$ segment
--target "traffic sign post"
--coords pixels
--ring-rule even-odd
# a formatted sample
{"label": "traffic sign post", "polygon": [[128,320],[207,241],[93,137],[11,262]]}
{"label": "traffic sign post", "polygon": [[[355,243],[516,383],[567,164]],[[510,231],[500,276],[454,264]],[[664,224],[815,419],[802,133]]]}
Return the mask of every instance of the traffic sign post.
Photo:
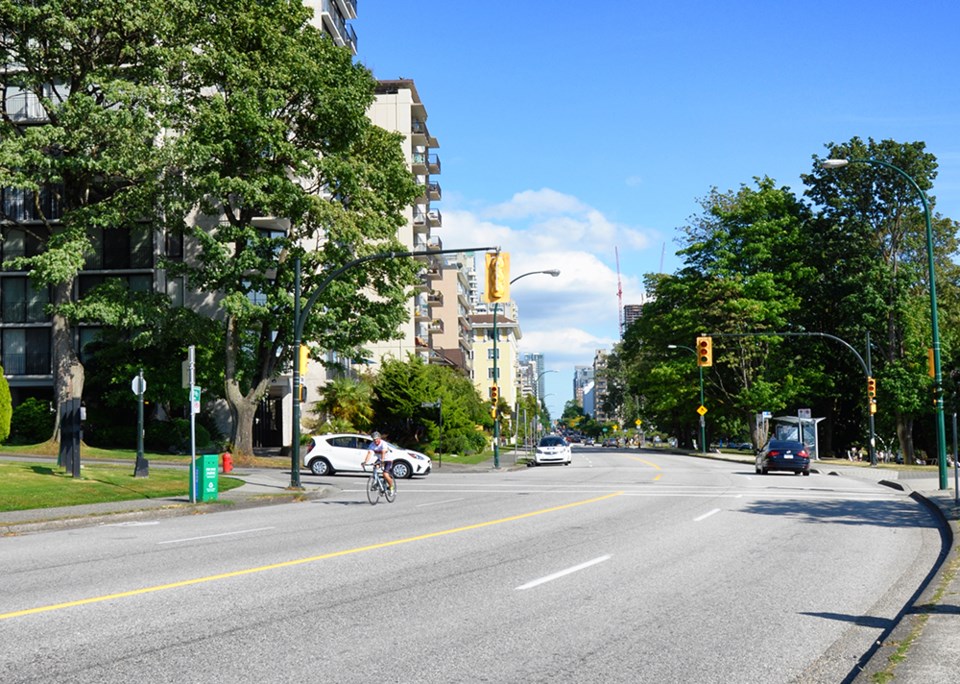
{"label": "traffic sign post", "polygon": [[149,473],[149,464],[144,455],[143,437],[144,433],[144,414],[143,410],[144,402],[144,394],[146,390],[146,383],[144,378],[142,369],[140,369],[137,376],[134,377],[131,386],[132,390],[138,399],[137,453],[136,457],[134,477],[148,477]]}

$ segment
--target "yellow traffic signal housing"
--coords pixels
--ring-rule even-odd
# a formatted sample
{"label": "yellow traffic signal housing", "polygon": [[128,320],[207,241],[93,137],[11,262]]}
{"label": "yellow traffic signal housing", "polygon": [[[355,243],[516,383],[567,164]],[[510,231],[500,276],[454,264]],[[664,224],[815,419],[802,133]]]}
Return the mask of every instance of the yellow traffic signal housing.
{"label": "yellow traffic signal housing", "polygon": [[697,365],[703,367],[707,367],[712,366],[712,338],[708,336],[699,336],[696,341]]}
{"label": "yellow traffic signal housing", "polygon": [[509,253],[503,252],[491,252],[485,254],[485,284],[483,301],[490,303],[496,303],[509,300],[509,290],[510,280],[509,276],[510,258]]}
{"label": "yellow traffic signal housing", "polygon": [[493,385],[490,390],[490,398],[491,402],[495,407],[498,402],[499,398],[499,391],[497,385]]}
{"label": "yellow traffic signal housing", "polygon": [[300,345],[299,350],[299,372],[301,375],[306,372],[309,358],[309,347],[306,345]]}
{"label": "yellow traffic signal housing", "polygon": [[928,373],[929,377],[934,378],[936,377],[935,368],[935,361],[934,352],[933,348],[928,348],[927,352],[928,360]]}
{"label": "yellow traffic signal housing", "polygon": [[872,377],[867,377],[867,395],[869,399],[873,400],[876,396],[876,380]]}

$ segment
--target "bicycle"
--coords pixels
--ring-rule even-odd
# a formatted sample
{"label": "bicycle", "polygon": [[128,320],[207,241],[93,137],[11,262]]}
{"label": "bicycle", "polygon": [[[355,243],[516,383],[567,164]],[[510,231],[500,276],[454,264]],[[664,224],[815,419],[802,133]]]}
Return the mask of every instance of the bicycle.
{"label": "bicycle", "polygon": [[[383,476],[382,462],[376,461],[372,464],[373,469],[369,478],[367,488],[366,486],[368,500],[371,505],[376,505],[382,496],[390,503],[395,502],[396,492],[396,479],[394,479],[394,485],[392,490],[387,484]],[[365,472],[368,464],[364,463],[362,466]]]}

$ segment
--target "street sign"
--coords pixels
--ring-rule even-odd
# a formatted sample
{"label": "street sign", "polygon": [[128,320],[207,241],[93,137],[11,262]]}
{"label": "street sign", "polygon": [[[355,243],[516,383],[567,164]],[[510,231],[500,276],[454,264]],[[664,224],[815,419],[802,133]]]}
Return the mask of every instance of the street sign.
{"label": "street sign", "polygon": [[763,411],[761,415],[762,415],[762,418],[767,419],[773,418],[772,417],[772,412],[768,411]]}
{"label": "street sign", "polygon": [[702,416],[704,416],[708,411],[708,410],[705,406],[701,405],[697,410],[698,414]]}
{"label": "street sign", "polygon": [[812,415],[811,409],[807,408],[798,409],[798,418],[803,419],[811,419]]}
{"label": "street sign", "polygon": [[201,387],[191,387],[191,406],[193,414],[200,414]]}
{"label": "street sign", "polygon": [[134,394],[138,396],[146,391],[146,381],[138,375],[134,377],[132,381],[131,388]]}

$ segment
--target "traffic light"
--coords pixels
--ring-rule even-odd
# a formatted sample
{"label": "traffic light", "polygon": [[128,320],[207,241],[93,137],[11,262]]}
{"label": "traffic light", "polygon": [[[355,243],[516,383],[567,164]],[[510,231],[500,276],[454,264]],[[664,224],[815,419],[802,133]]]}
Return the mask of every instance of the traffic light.
{"label": "traffic light", "polygon": [[499,398],[499,391],[497,385],[492,385],[490,391],[490,400],[492,404],[497,405]]}
{"label": "traffic light", "polygon": [[867,395],[869,399],[873,400],[876,396],[876,380],[872,377],[867,377]]}
{"label": "traffic light", "polygon": [[300,345],[299,350],[299,372],[302,376],[306,372],[308,363],[309,355],[309,347],[306,345]]}
{"label": "traffic light", "polygon": [[509,300],[509,273],[510,257],[508,252],[493,252],[485,254],[485,275],[484,302],[495,303]]}
{"label": "traffic light", "polygon": [[934,378],[936,377],[935,368],[935,361],[934,352],[933,348],[928,348],[928,373],[929,377]]}
{"label": "traffic light", "polygon": [[697,365],[703,367],[707,367],[712,366],[712,338],[708,336],[697,337],[696,343]]}

